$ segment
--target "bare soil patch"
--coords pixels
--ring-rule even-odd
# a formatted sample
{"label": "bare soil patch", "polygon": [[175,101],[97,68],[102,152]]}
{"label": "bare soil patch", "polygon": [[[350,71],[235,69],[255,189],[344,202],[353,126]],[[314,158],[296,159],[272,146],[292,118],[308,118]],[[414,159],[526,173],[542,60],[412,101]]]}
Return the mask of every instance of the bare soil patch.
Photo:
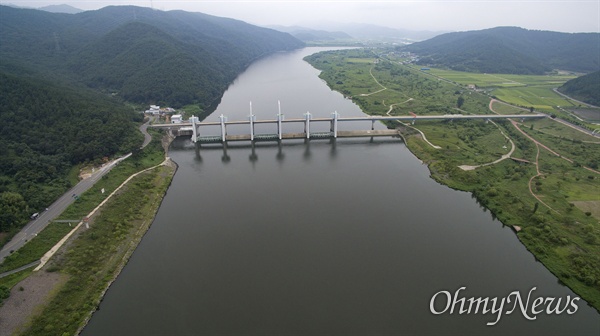
{"label": "bare soil patch", "polygon": [[574,201],[570,202],[572,203],[578,208],[584,212],[590,212],[596,219],[600,220],[600,201]]}

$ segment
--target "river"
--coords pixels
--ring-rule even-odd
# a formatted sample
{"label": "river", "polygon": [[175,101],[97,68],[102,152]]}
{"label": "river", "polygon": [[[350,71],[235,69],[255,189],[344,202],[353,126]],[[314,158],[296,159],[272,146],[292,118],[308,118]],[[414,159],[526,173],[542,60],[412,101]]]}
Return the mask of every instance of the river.
{"label": "river", "polygon": [[[151,227],[82,334],[89,335],[359,335],[442,334],[599,335],[600,315],[579,299],[576,314],[537,314],[535,320],[526,320],[518,306],[512,314],[504,315],[516,303],[506,304],[497,324],[488,327],[487,323],[496,321],[499,314],[467,313],[431,313],[430,302],[436,293],[446,291],[452,294],[464,286],[458,298],[498,298],[498,302],[517,290],[525,301],[532,288],[532,298],[545,297],[572,299],[576,296],[529,253],[509,228],[496,220],[467,193],[454,191],[431,180],[428,169],[396,138],[373,138],[276,142],[251,144],[205,145],[198,149],[187,139],[179,138],[172,144],[169,155],[180,166]],[[324,48],[307,48],[292,52],[275,54],[255,62],[230,85],[216,111],[205,120],[214,122],[221,113],[233,120],[247,119],[250,100],[257,119],[275,118],[278,99],[286,117],[300,117],[309,110],[314,116],[327,116],[336,109],[343,117],[361,115],[360,109],[340,94],[329,89],[303,57]],[[444,311],[446,294],[438,294],[433,309],[438,312]],[[274,126],[261,125],[256,132],[275,133]],[[230,133],[245,132],[242,126],[229,129]],[[368,128],[370,123],[353,127]]]}

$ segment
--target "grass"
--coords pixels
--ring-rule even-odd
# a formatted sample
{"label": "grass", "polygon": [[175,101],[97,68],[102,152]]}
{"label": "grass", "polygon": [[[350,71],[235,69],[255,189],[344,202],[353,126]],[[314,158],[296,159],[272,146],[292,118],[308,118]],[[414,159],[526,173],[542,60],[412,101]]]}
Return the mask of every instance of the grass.
{"label": "grass", "polygon": [[82,231],[79,236],[69,247],[68,251],[54,260],[50,268],[68,275],[68,280],[60,289],[58,293],[47,305],[39,316],[35,317],[26,331],[24,335],[75,334],[79,332],[87,319],[99,304],[103,293],[118,274],[135,248],[152,221],[169,184],[174,170],[169,167],[163,166],[137,176],[128,183],[120,193],[107,202],[101,213],[90,222],[90,229]]}
{"label": "grass", "polygon": [[523,121],[523,124],[527,127],[533,126],[533,129],[559,139],[567,140],[571,140],[585,142],[596,142],[600,143],[600,139],[584,133],[550,119],[538,119],[536,120],[530,119]]}
{"label": "grass", "polygon": [[[46,269],[53,272],[58,271],[68,275],[68,280],[38,316],[33,319],[24,334],[42,335],[53,334],[76,334],[95,308],[108,285],[116,276],[135,248],[152,221],[174,173],[174,168],[162,166],[136,177],[106,203],[101,212],[90,220],[90,230],[79,230],[79,236],[66,247],[67,251],[60,251],[51,261]],[[164,160],[164,153],[159,132],[149,130],[154,133],[152,142],[144,149],[134,154],[114,168],[75,202],[64,211],[60,218],[80,218],[86,215],[102,201],[127,178],[134,173],[156,165]],[[0,272],[11,270],[39,259],[72,229],[67,223],[51,223],[32,240],[16,252],[7,257],[0,267]],[[33,269],[28,269],[0,279],[0,287],[4,293],[29,275]],[[99,192],[104,187],[105,193]]]}
{"label": "grass", "polygon": [[8,256],[0,266],[0,273],[6,272],[28,264],[38,260],[72,229],[67,223],[51,223],[35,237],[21,248]]}
{"label": "grass", "polygon": [[570,202],[572,203],[587,215],[587,213],[590,213],[590,215],[595,217],[596,219],[600,220],[600,201],[593,200],[595,201],[574,201]]}
{"label": "grass", "polygon": [[559,86],[568,80],[578,77],[573,75],[523,75],[501,74],[473,73],[449,70],[431,68],[429,72],[434,75],[450,80],[463,85],[467,85],[472,84],[482,88],[489,87],[510,87],[532,85],[552,85]]}
{"label": "grass", "polygon": [[429,74],[450,81],[460,86],[464,86],[472,84],[485,90],[487,94],[492,95],[505,102],[528,109],[532,107],[537,111],[556,115],[574,124],[593,130],[598,127],[592,124],[593,120],[581,120],[575,117],[571,111],[581,108],[580,104],[554,92],[553,89],[559,87],[567,81],[577,77],[573,75],[523,75],[501,74],[489,74],[471,73],[438,69],[430,69]]}
{"label": "grass", "polygon": [[501,88],[495,89],[490,93],[500,99],[511,104],[526,107],[534,107],[535,110],[551,113],[556,113],[557,111],[554,107],[559,106],[566,108],[577,106],[570,101],[557,94],[552,90],[555,86],[540,85],[542,86],[529,86],[513,88]]}
{"label": "grass", "polygon": [[[90,189],[81,195],[79,199],[69,206],[57,219],[79,219],[84,217],[109,195],[117,187],[127,178],[134,173],[162,162],[164,158],[164,152],[161,145],[159,133],[154,130],[152,142],[145,149],[116,166]],[[67,223],[51,223],[35,237],[20,249],[14,252],[6,258],[0,266],[0,273],[12,270],[40,259],[43,255],[72,229]],[[101,193],[101,188],[105,188],[105,194]]]}
{"label": "grass", "polygon": [[[410,150],[428,165],[432,178],[453,188],[471,192],[483,206],[506,225],[517,225],[521,227],[518,237],[531,252],[555,275],[595,308],[600,310],[600,224],[592,215],[588,215],[572,203],[580,201],[599,202],[600,175],[584,169],[581,165],[596,167],[600,164],[600,145],[586,142],[592,138],[552,120],[529,121],[518,127],[534,138],[575,162],[571,163],[543,149],[539,153],[539,168],[543,175],[535,178],[532,183],[533,192],[547,205],[541,204],[529,191],[529,180],[536,175],[537,146],[508,121],[497,121],[498,126],[517,145],[513,157],[528,160],[529,164],[506,160],[470,171],[464,171],[457,166],[466,164],[474,165],[493,161],[506,153],[510,145],[496,126],[480,121],[463,120],[456,122],[418,122],[414,126],[423,131],[432,143],[443,148],[435,149],[427,144],[411,129],[400,127]],[[522,96],[521,106],[543,108],[558,103],[550,88],[569,78],[561,76],[526,76],[471,74],[433,70],[430,74],[397,64],[383,61],[376,65],[365,62],[345,62],[350,56],[364,58],[368,51],[346,50],[319,54],[306,58],[311,64],[322,71],[321,76],[333,88],[350,97],[368,114],[383,114],[391,104],[414,99],[393,109],[391,114],[402,114],[409,110],[422,114],[459,113],[456,109],[457,97],[462,96],[465,100],[459,111],[464,114],[480,114],[493,113],[487,109],[491,98],[485,94],[463,88],[463,84],[489,85],[512,82],[496,89],[495,93],[503,93],[506,100]],[[501,114],[520,112],[518,108],[494,102],[494,109]],[[361,94],[382,89],[369,74],[371,67],[373,75],[387,90],[367,96]],[[442,76],[456,82],[448,83],[432,75]]]}

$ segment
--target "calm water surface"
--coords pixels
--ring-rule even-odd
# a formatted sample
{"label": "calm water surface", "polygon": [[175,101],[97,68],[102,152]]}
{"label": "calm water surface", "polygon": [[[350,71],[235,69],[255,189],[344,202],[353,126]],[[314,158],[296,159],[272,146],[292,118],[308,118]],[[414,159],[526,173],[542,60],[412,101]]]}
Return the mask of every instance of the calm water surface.
{"label": "calm water surface", "polygon": [[[513,232],[491,217],[466,193],[454,191],[431,180],[427,168],[404,147],[399,138],[296,141],[273,143],[214,145],[197,148],[187,139],[177,139],[169,154],[180,166],[155,221],[82,335],[400,335],[404,334],[481,335],[600,335],[600,315],[580,300],[575,315],[537,315],[536,321],[527,321],[518,310],[502,318],[496,326],[485,325],[497,318],[492,314],[431,314],[429,304],[433,295],[442,290],[453,292],[464,286],[461,297],[506,297],[516,289],[525,297],[534,286],[533,297],[575,297],[521,245]],[[274,118],[279,99],[286,117],[300,117],[308,110],[316,116],[327,116],[336,109],[343,116],[361,115],[358,107],[330,89],[317,77],[318,73],[301,58],[322,49],[308,48],[294,52],[277,54],[256,62],[230,86],[216,112],[206,119],[214,122],[221,113],[233,120],[247,118],[250,100],[259,119]],[[273,126],[262,126],[256,132],[275,133]],[[229,129],[230,133],[247,133],[242,126]],[[368,124],[343,127],[368,128]]]}

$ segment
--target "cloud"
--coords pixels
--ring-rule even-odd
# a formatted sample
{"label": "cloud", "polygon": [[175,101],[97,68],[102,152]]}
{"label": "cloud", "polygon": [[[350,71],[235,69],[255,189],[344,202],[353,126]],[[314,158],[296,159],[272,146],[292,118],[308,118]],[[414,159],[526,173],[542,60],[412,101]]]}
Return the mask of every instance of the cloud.
{"label": "cloud", "polygon": [[167,1],[163,0],[89,1],[49,0],[8,0],[2,3],[10,2],[18,5],[32,7],[40,7],[50,4],[66,4],[86,10],[99,8],[110,5],[135,5],[164,10],[180,9],[239,19],[259,25],[294,25],[302,22],[315,21],[324,21],[370,23],[385,26],[418,30],[443,30],[452,31],[482,29],[500,26],[517,26],[530,29],[549,30],[568,32],[600,32],[600,0],[461,0],[363,1],[341,0],[189,0]]}

